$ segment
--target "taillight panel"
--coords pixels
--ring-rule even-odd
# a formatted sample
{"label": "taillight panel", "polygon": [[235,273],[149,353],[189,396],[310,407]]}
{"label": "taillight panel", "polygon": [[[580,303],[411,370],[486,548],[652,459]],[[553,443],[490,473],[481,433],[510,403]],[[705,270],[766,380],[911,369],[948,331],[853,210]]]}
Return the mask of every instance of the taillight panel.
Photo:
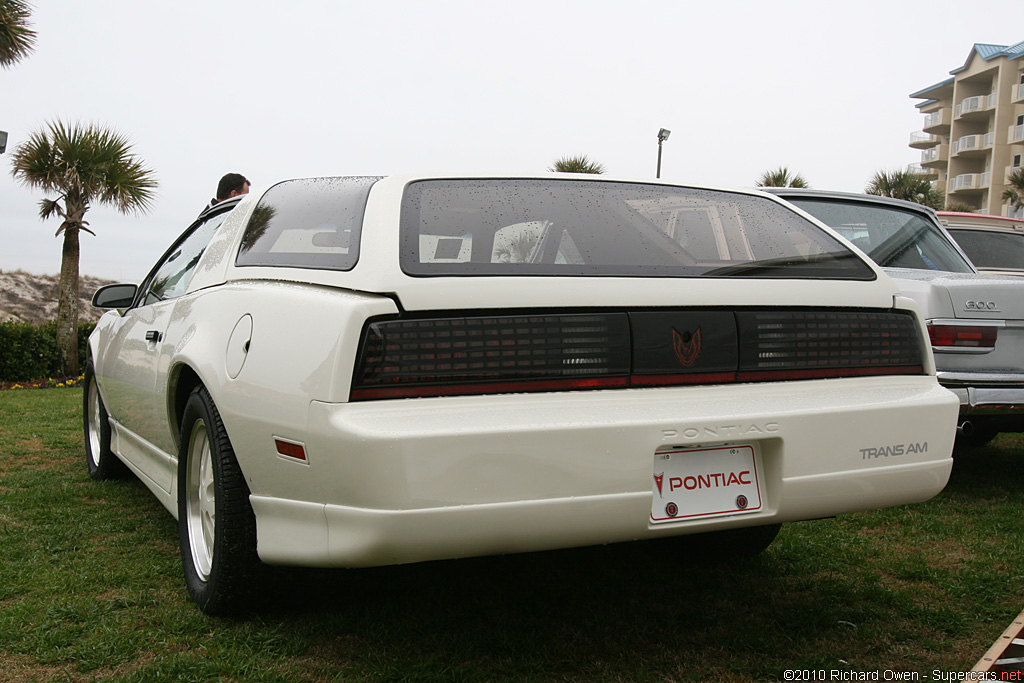
{"label": "taillight panel", "polygon": [[922,351],[913,316],[902,312],[850,310],[754,310],[686,309],[597,313],[559,313],[524,315],[492,315],[376,320],[367,324],[352,386],[352,400],[518,392],[753,382],[855,376],[924,373]]}

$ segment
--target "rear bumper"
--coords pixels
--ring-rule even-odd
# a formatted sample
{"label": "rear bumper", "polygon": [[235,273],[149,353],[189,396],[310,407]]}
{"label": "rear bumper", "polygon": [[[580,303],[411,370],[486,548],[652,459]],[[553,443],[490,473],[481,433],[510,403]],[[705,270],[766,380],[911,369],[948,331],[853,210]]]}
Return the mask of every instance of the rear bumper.
{"label": "rear bumper", "polygon": [[962,417],[1019,415],[1024,421],[1024,375],[1009,373],[960,373],[939,371],[938,376],[939,382],[956,395],[960,403],[960,413]]}
{"label": "rear bumper", "polygon": [[[288,468],[251,498],[257,519],[259,555],[268,563],[322,566],[369,566],[598,544],[808,519],[925,500],[940,492],[949,477],[958,401],[930,376],[806,381],[773,384],[384,401],[355,404],[311,403],[306,446],[309,465]],[[762,508],[756,512],[651,524],[654,452],[667,447],[724,445],[748,444],[755,449],[762,485]]]}

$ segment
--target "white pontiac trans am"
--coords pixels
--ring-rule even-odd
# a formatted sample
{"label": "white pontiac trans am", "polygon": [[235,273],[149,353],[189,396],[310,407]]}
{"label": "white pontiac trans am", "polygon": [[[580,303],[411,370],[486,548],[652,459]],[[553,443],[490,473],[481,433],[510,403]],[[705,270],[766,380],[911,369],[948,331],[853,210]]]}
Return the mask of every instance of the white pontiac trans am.
{"label": "white pontiac trans am", "polygon": [[223,615],[249,608],[267,564],[360,567],[700,534],[680,549],[738,553],[760,551],[772,541],[781,523],[920,501],[938,494],[949,477],[959,401],[937,383],[927,334],[915,304],[834,232],[764,193],[560,174],[531,177],[347,177],[292,180],[211,208],[182,234],[139,285],[111,285],[96,292],[93,304],[108,310],[90,338],[84,404],[87,462],[95,480],[135,473],[178,520],[187,589],[204,612]]}

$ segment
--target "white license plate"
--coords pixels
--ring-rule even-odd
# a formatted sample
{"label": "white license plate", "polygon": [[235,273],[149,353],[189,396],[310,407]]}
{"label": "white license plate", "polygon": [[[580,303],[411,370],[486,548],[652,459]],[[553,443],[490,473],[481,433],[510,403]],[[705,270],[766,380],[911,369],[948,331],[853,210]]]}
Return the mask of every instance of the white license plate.
{"label": "white license plate", "polygon": [[753,445],[738,445],[726,447],[658,452],[654,454],[651,518],[651,523],[664,523],[688,519],[740,514],[758,511],[762,508],[760,477]]}

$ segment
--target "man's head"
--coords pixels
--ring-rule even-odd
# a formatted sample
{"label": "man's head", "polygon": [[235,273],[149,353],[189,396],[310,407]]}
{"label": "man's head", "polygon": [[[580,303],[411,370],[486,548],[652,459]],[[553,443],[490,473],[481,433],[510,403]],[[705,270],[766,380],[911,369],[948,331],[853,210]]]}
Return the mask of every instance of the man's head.
{"label": "man's head", "polygon": [[248,193],[250,188],[250,183],[243,175],[236,173],[228,173],[222,177],[218,185],[216,198],[219,202],[230,198]]}

